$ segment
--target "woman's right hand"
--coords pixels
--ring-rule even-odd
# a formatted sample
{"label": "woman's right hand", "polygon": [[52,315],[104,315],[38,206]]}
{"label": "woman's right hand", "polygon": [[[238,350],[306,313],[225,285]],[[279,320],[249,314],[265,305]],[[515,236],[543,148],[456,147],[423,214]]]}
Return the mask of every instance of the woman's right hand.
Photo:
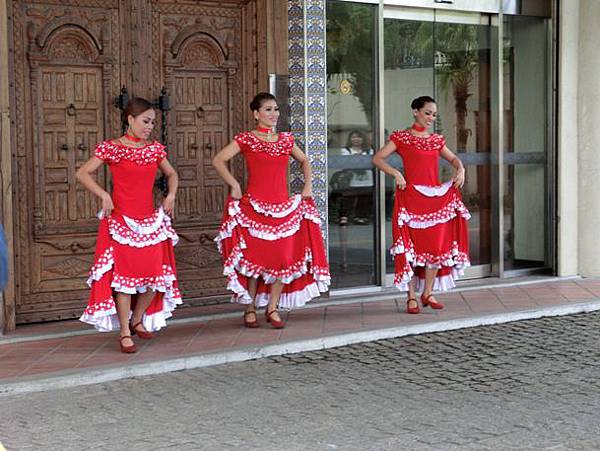
{"label": "woman's right hand", "polygon": [[108,218],[113,210],[114,210],[114,205],[111,197],[109,193],[105,192],[101,197],[102,201],[102,207],[101,211],[104,218]]}
{"label": "woman's right hand", "polygon": [[237,183],[231,187],[231,193],[230,193],[232,198],[236,199],[236,200],[241,198],[242,196],[242,192],[239,183]]}
{"label": "woman's right hand", "polygon": [[407,184],[405,179],[401,173],[397,173],[395,176],[395,181],[396,185],[399,189],[403,190],[405,189]]}

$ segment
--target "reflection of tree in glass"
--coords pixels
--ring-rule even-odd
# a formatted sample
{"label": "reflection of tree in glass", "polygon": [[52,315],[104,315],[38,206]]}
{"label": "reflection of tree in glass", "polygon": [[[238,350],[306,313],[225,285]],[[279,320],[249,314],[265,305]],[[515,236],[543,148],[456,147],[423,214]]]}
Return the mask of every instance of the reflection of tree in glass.
{"label": "reflection of tree in glass", "polygon": [[384,66],[386,70],[421,68],[429,68],[433,67],[433,53],[431,36],[433,32],[433,22],[421,22],[407,21],[392,19],[386,19],[384,29]]}
{"label": "reflection of tree in glass", "polygon": [[376,47],[375,40],[376,18],[374,5],[366,5],[347,3],[327,2],[327,64],[328,78],[336,74],[347,74],[352,88],[352,93],[360,102],[370,126],[372,126],[375,94],[374,89],[375,77]]}
{"label": "reflection of tree in glass", "polygon": [[436,77],[441,91],[447,95],[451,88],[454,97],[457,126],[456,134],[457,150],[466,151],[468,138],[473,132],[466,127],[466,118],[468,113],[467,104],[468,99],[472,96],[471,85],[479,64],[479,50],[477,30],[476,25],[452,24],[436,23],[434,36],[436,49],[443,56],[436,66]]}
{"label": "reflection of tree in glass", "polygon": [[385,69],[427,68],[435,66],[436,83],[442,92],[447,96],[450,90],[453,94],[457,125],[456,135],[457,150],[462,151],[467,148],[468,139],[472,132],[466,126],[466,120],[468,112],[467,101],[472,96],[471,85],[479,63],[479,47],[477,25],[423,22],[395,20],[386,20],[384,40],[385,44]]}

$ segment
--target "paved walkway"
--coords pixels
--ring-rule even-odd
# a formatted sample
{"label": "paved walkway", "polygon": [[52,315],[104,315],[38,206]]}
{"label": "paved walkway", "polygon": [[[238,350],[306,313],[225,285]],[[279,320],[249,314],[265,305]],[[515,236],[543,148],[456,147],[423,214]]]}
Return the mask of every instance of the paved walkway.
{"label": "paved walkway", "polygon": [[0,397],[0,437],[9,451],[59,450],[64,451],[145,451],[150,449],[181,451],[399,451],[485,451],[600,450],[600,388],[598,351],[600,312],[594,312],[404,337],[268,358],[58,390]]}
{"label": "paved walkway", "polygon": [[261,328],[248,329],[241,326],[241,312],[238,306],[222,305],[200,308],[180,309],[168,327],[150,341],[137,340],[138,354],[128,355],[118,352],[117,333],[100,334],[75,321],[21,327],[14,333],[0,338],[0,395],[57,388],[213,365],[287,353],[314,350],[367,341],[509,321],[600,310],[600,279],[568,279],[546,278],[538,282],[531,280],[520,283],[466,288],[437,296],[447,307],[439,312],[427,309],[420,315],[406,315],[403,298],[394,293],[351,299],[329,298],[286,314],[287,326],[282,330],[275,330],[265,323],[264,316],[260,314]]}

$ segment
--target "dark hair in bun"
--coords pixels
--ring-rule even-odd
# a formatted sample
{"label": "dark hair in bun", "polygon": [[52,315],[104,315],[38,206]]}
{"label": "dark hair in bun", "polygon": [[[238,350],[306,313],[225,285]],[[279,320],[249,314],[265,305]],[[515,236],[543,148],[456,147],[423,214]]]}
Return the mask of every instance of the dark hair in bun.
{"label": "dark hair in bun", "polygon": [[265,101],[270,100],[277,101],[274,95],[271,94],[266,92],[261,92],[256,95],[253,99],[250,104],[250,109],[253,111],[258,111],[262,105]]}
{"label": "dark hair in bun", "polygon": [[411,103],[411,108],[414,109],[419,110],[425,106],[425,104],[430,103],[436,103],[434,99],[432,97],[428,96],[421,96],[419,97],[414,99]]}
{"label": "dark hair in bun", "polygon": [[122,113],[122,121],[123,125],[128,126],[128,116],[136,117],[144,112],[154,108],[153,104],[147,100],[139,97],[134,97],[130,99],[126,107]]}

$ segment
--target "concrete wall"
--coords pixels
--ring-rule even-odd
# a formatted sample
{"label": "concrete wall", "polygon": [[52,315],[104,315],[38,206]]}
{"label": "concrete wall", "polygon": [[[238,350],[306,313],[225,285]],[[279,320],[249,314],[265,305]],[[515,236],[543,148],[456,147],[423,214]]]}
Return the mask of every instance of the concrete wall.
{"label": "concrete wall", "polygon": [[[578,148],[578,179],[579,183],[578,194],[579,272],[585,276],[600,276],[600,151],[600,86],[600,52],[597,47],[600,36],[600,2],[596,0],[579,0],[579,30],[575,35],[579,37],[579,45],[577,107],[578,117],[564,117],[563,127],[573,127],[573,123],[578,125],[579,134],[577,147],[567,144],[563,150],[570,154],[569,148]],[[564,98],[565,102],[572,102],[572,98]]]}
{"label": "concrete wall", "polygon": [[579,265],[578,244],[579,240],[578,215],[578,155],[579,120],[577,99],[578,95],[579,35],[579,0],[562,1],[559,20],[559,51],[558,62],[559,68],[558,127],[557,144],[558,148],[557,161],[558,165],[557,214],[558,219],[557,230],[558,243],[557,250],[557,273],[561,276],[574,275],[579,273]]}

